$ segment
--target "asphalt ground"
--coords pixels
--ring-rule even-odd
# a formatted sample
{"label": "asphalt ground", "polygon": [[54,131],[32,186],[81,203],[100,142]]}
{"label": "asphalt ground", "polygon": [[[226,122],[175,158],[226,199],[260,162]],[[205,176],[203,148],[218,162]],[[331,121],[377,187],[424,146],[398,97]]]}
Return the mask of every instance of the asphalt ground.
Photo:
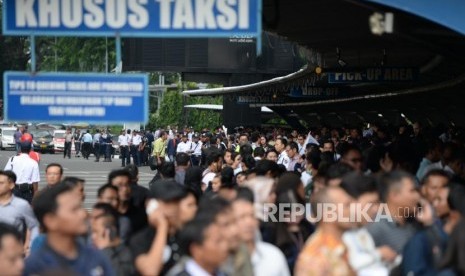
{"label": "asphalt ground", "polygon": [[[77,158],[72,154],[71,159],[63,158],[63,153],[58,153],[58,152],[54,154],[44,153],[46,154],[41,154],[41,160],[39,165],[41,180],[39,184],[39,190],[46,185],[45,178],[45,169],[48,164],[53,163],[58,163],[62,165],[64,169],[64,177],[69,176],[79,177],[85,180],[85,190],[86,198],[84,204],[85,209],[89,209],[96,203],[97,191],[100,186],[106,183],[109,172],[116,169],[121,169],[121,160],[117,156],[110,162],[102,162],[102,157],[99,162],[94,162],[95,158],[92,154],[87,161],[81,157]],[[139,167],[139,185],[147,187],[149,182],[153,177],[155,173],[147,166]],[[3,169],[11,156],[15,155],[15,152],[10,150],[0,151],[0,169]]]}

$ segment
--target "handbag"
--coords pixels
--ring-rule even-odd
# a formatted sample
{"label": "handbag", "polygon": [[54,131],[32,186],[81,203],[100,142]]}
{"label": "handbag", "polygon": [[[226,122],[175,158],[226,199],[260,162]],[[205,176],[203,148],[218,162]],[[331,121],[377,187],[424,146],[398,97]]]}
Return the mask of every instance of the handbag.
{"label": "handbag", "polygon": [[157,169],[158,165],[158,158],[155,156],[150,156],[149,163],[150,169],[153,171]]}

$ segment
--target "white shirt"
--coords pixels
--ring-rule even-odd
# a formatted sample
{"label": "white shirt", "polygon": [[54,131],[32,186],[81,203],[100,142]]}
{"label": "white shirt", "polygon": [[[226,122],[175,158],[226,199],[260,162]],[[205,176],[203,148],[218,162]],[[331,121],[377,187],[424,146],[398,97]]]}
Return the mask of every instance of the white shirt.
{"label": "white shirt", "polygon": [[430,171],[436,169],[444,170],[446,172],[450,174],[455,175],[454,171],[447,165],[444,166],[441,160],[437,162],[430,165],[425,168],[423,176],[427,174]]}
{"label": "white shirt", "polygon": [[301,156],[305,154],[306,147],[305,143],[304,145],[302,145],[298,143],[299,152],[298,152]]}
{"label": "white shirt", "polygon": [[[206,271],[192,259],[189,259],[186,263],[185,267],[185,271],[186,271],[188,275],[199,276],[211,276],[211,274]],[[220,274],[218,275],[223,275],[224,274]],[[217,275],[219,274],[215,274]]]}
{"label": "white shirt", "polygon": [[209,172],[205,174],[202,179],[202,183],[204,183],[207,187],[211,184],[210,183],[214,178],[216,174],[212,172]]}
{"label": "white shirt", "polygon": [[287,169],[290,162],[290,159],[287,154],[286,151],[284,151],[279,154],[277,164],[279,165],[281,164],[284,165]]}
{"label": "white shirt", "polygon": [[120,135],[119,134],[118,140],[119,146],[127,146],[129,145],[129,141],[130,139],[128,135],[124,134]]}
{"label": "white shirt", "polygon": [[191,150],[191,142],[187,141],[188,142],[180,142],[177,147],[177,153],[186,153]]}
{"label": "white shirt", "polygon": [[259,241],[257,241],[255,249],[251,256],[251,260],[254,272],[254,275],[281,276],[289,276],[290,273],[286,259],[282,252],[275,246],[271,244]]}
{"label": "white shirt", "polygon": [[142,141],[142,139],[140,135],[138,133],[135,137],[134,135],[132,139],[132,144],[136,146],[138,146]]}
{"label": "white shirt", "polygon": [[202,142],[200,141],[198,142],[197,143],[197,144],[193,142],[191,144],[191,149],[189,150],[193,151],[193,155],[196,156],[201,156],[202,152],[201,153],[202,146]]}
{"label": "white shirt", "polygon": [[309,173],[306,171],[304,171],[301,175],[301,180],[304,186],[304,188],[309,184],[312,182],[313,176]]}
{"label": "white shirt", "polygon": [[348,250],[349,262],[351,266],[357,273],[357,275],[374,275],[387,276],[389,272],[388,268],[382,263],[380,254],[376,249],[374,241],[372,237],[366,229],[365,227],[360,229],[352,230],[344,232],[343,237],[343,241],[347,247]]}
{"label": "white shirt", "polygon": [[29,155],[22,152],[19,156],[15,156],[9,159],[4,169],[5,170],[12,170],[16,175],[17,179],[15,184],[25,184],[25,183],[29,184],[36,183],[40,182],[40,175],[38,163],[29,157]]}

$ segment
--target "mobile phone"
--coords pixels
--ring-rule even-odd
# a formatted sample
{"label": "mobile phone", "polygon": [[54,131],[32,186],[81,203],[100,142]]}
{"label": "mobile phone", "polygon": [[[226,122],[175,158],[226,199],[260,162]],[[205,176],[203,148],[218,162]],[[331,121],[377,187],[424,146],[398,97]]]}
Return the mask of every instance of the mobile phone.
{"label": "mobile phone", "polygon": [[150,199],[147,205],[146,210],[146,214],[149,215],[152,213],[158,208],[159,204],[157,200],[155,199]]}

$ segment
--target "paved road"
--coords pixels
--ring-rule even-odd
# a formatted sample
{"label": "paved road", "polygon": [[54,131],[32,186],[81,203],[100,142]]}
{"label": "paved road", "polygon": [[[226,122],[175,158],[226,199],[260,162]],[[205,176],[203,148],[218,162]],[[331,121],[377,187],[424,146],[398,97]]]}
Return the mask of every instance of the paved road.
{"label": "paved road", "polygon": [[[121,168],[121,160],[116,158],[111,162],[94,162],[95,158],[91,155],[88,161],[82,158],[78,158],[64,159],[62,153],[57,153],[55,154],[41,154],[42,159],[40,163],[41,182],[39,184],[39,189],[45,186],[45,167],[50,163],[60,163],[64,169],[64,176],[73,176],[85,179],[86,183],[85,187],[86,199],[84,204],[86,208],[91,208],[96,201],[96,194],[99,187],[106,183],[108,173],[113,170]],[[154,174],[148,166],[139,168],[139,184],[147,187],[149,181],[153,178]],[[4,168],[8,160],[15,153],[12,151],[0,151],[0,169]]]}

